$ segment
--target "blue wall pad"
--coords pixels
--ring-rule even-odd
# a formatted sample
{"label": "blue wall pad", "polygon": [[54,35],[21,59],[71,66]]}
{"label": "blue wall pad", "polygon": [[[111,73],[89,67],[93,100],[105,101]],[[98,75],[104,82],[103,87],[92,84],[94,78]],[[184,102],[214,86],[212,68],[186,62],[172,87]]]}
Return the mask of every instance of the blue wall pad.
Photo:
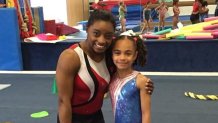
{"label": "blue wall pad", "polygon": [[44,23],[44,13],[43,15],[44,11],[43,13],[43,7],[38,7],[39,14],[40,20],[39,18],[40,24],[40,32],[44,32],[43,33],[45,32]]}
{"label": "blue wall pad", "polygon": [[[148,60],[147,65],[143,67],[135,66],[136,69],[140,71],[166,72],[218,72],[218,59],[217,55],[218,49],[218,39],[210,40],[189,40],[173,39],[171,40],[147,40],[144,42],[147,46],[148,50]],[[22,42],[22,47],[24,70],[55,70],[58,58],[61,52],[65,49],[71,46],[72,44],[77,43],[78,39],[73,41],[69,40],[67,41],[59,42],[54,44],[50,43],[26,43]]]}
{"label": "blue wall pad", "polygon": [[0,8],[0,18],[1,16],[0,23],[0,70],[22,70],[23,68],[21,50],[21,42],[19,32],[18,21],[16,12],[15,8]]}

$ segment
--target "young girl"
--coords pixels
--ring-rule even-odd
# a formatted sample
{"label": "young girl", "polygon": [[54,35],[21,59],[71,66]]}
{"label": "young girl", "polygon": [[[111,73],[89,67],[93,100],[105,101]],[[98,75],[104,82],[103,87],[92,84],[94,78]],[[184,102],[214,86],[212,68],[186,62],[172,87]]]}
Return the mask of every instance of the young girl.
{"label": "young girl", "polygon": [[151,10],[150,6],[151,2],[149,0],[145,5],[145,6],[143,10],[143,18],[144,24],[142,30],[143,33],[146,28],[148,32],[151,28],[150,22],[152,21],[151,14]]}
{"label": "young girl", "polygon": [[193,25],[194,24],[199,23],[199,9],[201,6],[201,2],[199,2],[203,0],[195,0],[193,4],[193,9],[191,14],[190,19]]}
{"label": "young girl", "polygon": [[179,0],[173,0],[173,14],[174,12],[173,19],[173,29],[176,29],[177,27],[177,23],[179,22],[179,18],[180,10],[178,6],[178,4]]}
{"label": "young girl", "polygon": [[165,14],[167,13],[168,9],[167,5],[165,4],[164,0],[162,0],[162,1],[158,7],[155,9],[158,11],[159,15],[159,25],[158,30],[159,32],[161,28],[163,31],[165,24]]}
{"label": "young girl", "polygon": [[200,15],[200,21],[203,22],[204,22],[204,19],[207,18],[208,18],[209,9],[207,8],[208,4],[208,2],[207,1],[203,1],[202,5],[199,11]]}
{"label": "young girl", "polygon": [[150,95],[147,94],[143,86],[143,82],[145,81],[149,81],[149,79],[133,69],[133,64],[138,63],[142,66],[145,64],[146,60],[147,49],[145,47],[142,40],[138,37],[136,36],[130,36],[122,35],[115,39],[111,46],[112,50],[112,58],[113,62],[116,67],[116,71],[113,76],[111,82],[109,86],[110,93],[112,104],[113,111],[115,120],[115,123],[150,123],[150,104],[151,98],[150,100]]}
{"label": "young girl", "polygon": [[126,7],[123,1],[119,3],[119,19],[121,26],[121,32],[125,32],[126,30],[126,22],[125,15],[127,11]]}

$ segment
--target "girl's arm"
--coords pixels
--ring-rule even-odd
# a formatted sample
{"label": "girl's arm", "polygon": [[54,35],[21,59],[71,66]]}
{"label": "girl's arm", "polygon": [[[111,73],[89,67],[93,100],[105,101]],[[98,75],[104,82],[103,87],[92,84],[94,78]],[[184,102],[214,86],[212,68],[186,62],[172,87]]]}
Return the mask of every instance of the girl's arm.
{"label": "girl's arm", "polygon": [[168,11],[168,6],[166,5],[165,6],[165,7]]}
{"label": "girl's arm", "polygon": [[173,10],[174,14],[179,15],[180,13],[180,11],[178,7],[174,6],[173,5]]}
{"label": "girl's arm", "polygon": [[143,10],[143,21],[145,18],[145,7]]}
{"label": "girl's arm", "polygon": [[151,16],[151,12],[149,16],[149,21],[152,22],[153,22],[153,20]]}
{"label": "girl's arm", "polygon": [[[80,65],[80,63],[78,55],[71,49],[67,49],[60,55],[57,66],[56,72],[56,76],[58,92],[58,112],[60,123],[72,123],[72,113],[71,100],[73,93],[73,88],[74,78],[79,69]],[[72,61],[74,61],[73,63],[72,65]]]}
{"label": "girl's arm", "polygon": [[127,12],[126,7],[125,5],[121,7],[121,10],[126,13]]}
{"label": "girl's arm", "polygon": [[155,8],[155,10],[159,10],[159,8],[160,8],[162,4],[161,4]]}
{"label": "girl's arm", "polygon": [[205,12],[209,13],[209,8],[206,7]]}
{"label": "girl's arm", "polygon": [[140,73],[137,77],[136,82],[137,86],[140,90],[140,97],[141,103],[142,119],[142,123],[151,123],[151,98],[149,94],[147,94],[146,89],[145,91],[144,87],[146,83],[146,82],[150,81],[149,79],[141,74]]}

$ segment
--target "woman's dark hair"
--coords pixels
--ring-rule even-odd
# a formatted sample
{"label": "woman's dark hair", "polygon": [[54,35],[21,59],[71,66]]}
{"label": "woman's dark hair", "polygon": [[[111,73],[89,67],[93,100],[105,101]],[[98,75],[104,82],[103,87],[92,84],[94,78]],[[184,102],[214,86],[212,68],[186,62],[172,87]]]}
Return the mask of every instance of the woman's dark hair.
{"label": "woman's dark hair", "polygon": [[112,50],[117,41],[122,40],[126,38],[134,43],[136,51],[138,51],[137,57],[135,61],[134,65],[144,66],[146,64],[147,60],[147,48],[142,39],[138,36],[130,36],[122,35],[117,37],[113,40],[111,45],[109,49],[108,49],[106,53],[107,63],[110,69],[109,69],[111,73],[117,72],[116,71],[116,67],[113,62],[112,57]]}
{"label": "woman's dark hair", "polygon": [[97,9],[99,10],[94,10],[91,14],[88,20],[87,27],[87,28],[94,24],[96,21],[102,21],[111,22],[114,28],[115,31],[116,26],[116,22],[114,17],[111,12],[105,10],[101,10]]}

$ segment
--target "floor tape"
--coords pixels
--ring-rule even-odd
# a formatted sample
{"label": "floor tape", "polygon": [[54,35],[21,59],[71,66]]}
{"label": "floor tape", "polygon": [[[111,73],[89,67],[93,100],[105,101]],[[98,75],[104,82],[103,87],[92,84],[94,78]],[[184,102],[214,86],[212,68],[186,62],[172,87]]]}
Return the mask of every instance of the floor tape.
{"label": "floor tape", "polygon": [[11,84],[0,84],[0,90],[2,90],[11,86]]}

